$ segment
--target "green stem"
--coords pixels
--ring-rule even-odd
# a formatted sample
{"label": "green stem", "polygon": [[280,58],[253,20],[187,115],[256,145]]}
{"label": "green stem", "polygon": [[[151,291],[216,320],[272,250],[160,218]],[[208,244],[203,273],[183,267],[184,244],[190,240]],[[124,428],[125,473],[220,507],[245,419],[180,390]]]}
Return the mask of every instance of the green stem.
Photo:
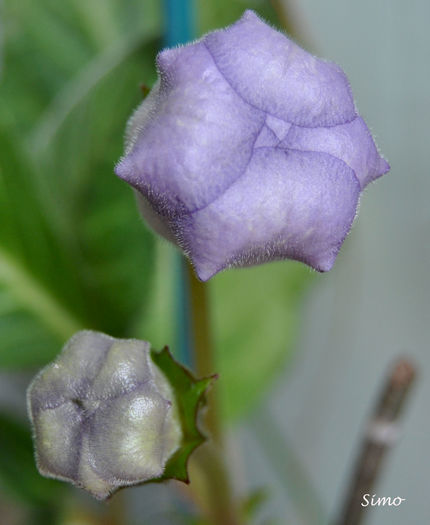
{"label": "green stem", "polygon": [[[206,377],[214,374],[216,370],[212,337],[210,331],[210,321],[208,291],[207,286],[196,278],[193,268],[188,264],[188,279],[190,290],[191,325],[196,373],[198,377]],[[217,389],[215,388],[208,393],[208,406],[205,421],[208,430],[211,436],[218,445],[221,441],[221,426],[219,414],[219,401],[217,395]]]}
{"label": "green stem", "polygon": [[113,496],[111,500],[107,504],[108,506],[106,514],[103,519],[103,525],[122,525],[127,522],[126,518],[127,514],[125,509],[127,508],[125,498],[125,493],[119,492]]}
{"label": "green stem", "polygon": [[189,464],[189,469],[191,481],[190,488],[193,494],[193,498],[206,517],[212,525],[242,525],[242,521],[237,504],[234,498],[230,480],[223,459],[220,449],[213,442],[208,442],[194,452]]}
{"label": "green stem", "polygon": [[[229,476],[223,460],[222,447],[222,433],[219,407],[220,405],[217,393],[218,389],[216,385],[208,394],[207,398],[208,402],[205,417],[206,428],[210,435],[211,440],[205,445],[195,452],[190,465],[191,477],[195,479],[195,484],[191,483],[191,488],[195,487],[199,490],[196,495],[198,502],[214,525],[238,525],[242,522],[232,492]],[[197,279],[191,266],[188,264],[188,279],[190,292],[191,325],[196,373],[198,377],[213,375],[216,370],[215,357],[210,325],[208,289],[206,285]]]}

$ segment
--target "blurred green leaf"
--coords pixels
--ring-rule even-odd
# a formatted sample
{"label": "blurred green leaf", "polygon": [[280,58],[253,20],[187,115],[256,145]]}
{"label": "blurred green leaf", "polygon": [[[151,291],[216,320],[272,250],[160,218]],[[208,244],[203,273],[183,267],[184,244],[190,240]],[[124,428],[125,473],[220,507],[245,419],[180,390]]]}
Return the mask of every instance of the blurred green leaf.
{"label": "blurred green leaf", "polygon": [[65,3],[54,0],[5,0],[2,5],[3,55],[2,73],[0,89],[0,121],[8,121],[15,126],[24,134],[35,124],[35,120],[69,81],[86,70],[86,66],[98,55],[103,56],[124,42],[137,35],[142,37],[161,32],[160,6],[158,0],[129,0],[125,3],[121,0],[71,0]]}
{"label": "blurred green leaf", "polygon": [[[294,347],[300,330],[301,308],[304,296],[316,273],[300,263],[289,261],[283,261],[250,268],[226,271],[216,276],[209,282],[213,330],[216,346],[216,368],[214,372],[219,373],[217,384],[221,395],[223,416],[231,420],[241,417],[251,408],[294,355]],[[157,247],[158,253],[154,284],[150,299],[151,307],[139,326],[138,337],[147,338],[156,346],[175,340],[172,330],[174,285],[171,271],[176,250],[161,240]]]}
{"label": "blurred green leaf", "polygon": [[54,504],[59,505],[65,486],[59,482],[42,477],[38,472],[35,465],[30,429],[8,415],[0,413],[0,481],[1,489],[15,498],[19,499],[28,504],[35,505]]}
{"label": "blurred green leaf", "polygon": [[63,337],[68,337],[83,324],[81,314],[84,309],[84,302],[79,292],[80,288],[72,263],[60,242],[53,236],[45,218],[33,183],[34,179],[30,165],[25,160],[25,154],[19,147],[19,140],[15,140],[0,128],[0,240],[0,327],[0,366],[7,366],[38,363],[40,356],[37,352],[44,346],[41,356],[53,356],[57,350],[57,345]]}
{"label": "blurred green leaf", "polygon": [[212,287],[214,331],[216,339],[220,390],[223,396],[224,415],[228,418],[236,418],[251,408],[261,394],[292,356],[295,342],[299,329],[301,299],[314,274],[302,264],[290,261],[285,261],[246,269],[226,271],[213,279]]}
{"label": "blurred green leaf", "polygon": [[[54,124],[55,131],[42,155],[42,162],[57,196],[55,215],[58,224],[61,220],[64,232],[77,231],[77,245],[86,271],[84,278],[103,308],[97,307],[97,327],[115,336],[127,335],[126,329],[144,313],[141,309],[143,298],[148,293],[153,262],[154,237],[143,225],[138,215],[131,190],[113,174],[113,166],[122,154],[122,134],[128,117],[140,100],[139,83],[143,81],[150,83],[155,77],[154,60],[157,44],[154,40],[138,44],[134,39],[134,47],[117,62],[118,55],[112,55],[112,67],[103,62],[107,70],[96,83],[88,82],[87,76],[82,80],[89,91],[70,107],[67,117],[58,124]],[[76,85],[76,91],[82,94],[82,85]]]}
{"label": "blurred green leaf", "polygon": [[[18,367],[43,364],[57,353],[66,339],[81,328],[94,328],[122,338],[132,335],[136,321],[145,314],[154,263],[154,239],[142,225],[135,207],[131,191],[113,173],[114,164],[122,154],[122,137],[128,116],[140,100],[139,83],[152,83],[155,76],[154,58],[158,44],[152,36],[160,23],[156,1],[141,2],[133,0],[125,7],[120,0],[96,1],[90,7],[80,0],[61,5],[54,1],[6,0],[5,56],[0,95],[0,367]],[[100,26],[94,27],[94,19],[98,14]]]}
{"label": "blurred green leaf", "polygon": [[198,27],[200,34],[202,34],[212,30],[221,28],[233,23],[238,20],[246,9],[251,9],[255,11],[267,21],[275,25],[279,26],[279,21],[270,1],[266,0],[196,0],[196,4],[198,17]]}
{"label": "blurred green leaf", "polygon": [[[5,56],[0,98],[0,367],[15,367],[42,364],[53,357],[73,332],[81,328],[92,328],[123,338],[138,333],[159,346],[172,339],[170,268],[171,259],[158,258],[155,283],[154,237],[140,223],[129,188],[113,175],[113,166],[122,153],[122,135],[128,115],[140,101],[139,83],[151,84],[155,78],[154,58],[159,44],[152,36],[161,28],[159,1],[96,0],[90,5],[83,0],[59,4],[56,0],[5,0]],[[297,328],[298,312],[302,290],[312,274],[306,269],[292,262],[236,272],[227,272],[214,280],[214,315],[225,412],[228,417],[237,417],[249,408],[290,354]],[[275,22],[275,14],[269,2],[217,1],[197,2],[200,32],[230,24],[240,16],[245,8],[253,8],[271,22]]]}
{"label": "blurred green leaf", "polygon": [[175,308],[176,304],[173,299],[175,292],[175,265],[178,252],[174,246],[166,241],[158,239],[156,243],[156,261],[152,281],[152,288],[149,300],[150,308],[147,309],[146,315],[141,317],[136,324],[135,328],[136,332],[136,337],[150,341],[153,347],[160,348],[167,344],[171,345],[174,356],[177,349],[172,346],[177,339],[175,331],[176,325],[175,313],[177,315]]}
{"label": "blurred green leaf", "polygon": [[241,505],[241,509],[243,516],[245,522],[250,522],[254,519],[261,508],[267,501],[269,498],[269,494],[267,488],[257,488],[250,493],[242,500]]}

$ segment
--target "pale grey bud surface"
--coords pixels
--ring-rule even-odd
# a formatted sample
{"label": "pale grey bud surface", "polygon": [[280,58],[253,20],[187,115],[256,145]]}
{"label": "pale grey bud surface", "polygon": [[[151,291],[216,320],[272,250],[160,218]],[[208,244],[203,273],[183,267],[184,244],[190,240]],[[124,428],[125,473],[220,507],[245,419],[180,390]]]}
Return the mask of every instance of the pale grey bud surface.
{"label": "pale grey bud surface", "polygon": [[87,490],[99,499],[104,499],[121,487],[140,483],[161,477],[168,460],[180,446],[182,434],[175,396],[167,379],[150,358],[150,344],[144,341],[116,339],[105,334],[83,330],[72,337],[56,360],[44,368],[35,378],[29,387],[27,397],[29,414],[33,427],[36,457],[39,470],[45,476],[67,481]]}

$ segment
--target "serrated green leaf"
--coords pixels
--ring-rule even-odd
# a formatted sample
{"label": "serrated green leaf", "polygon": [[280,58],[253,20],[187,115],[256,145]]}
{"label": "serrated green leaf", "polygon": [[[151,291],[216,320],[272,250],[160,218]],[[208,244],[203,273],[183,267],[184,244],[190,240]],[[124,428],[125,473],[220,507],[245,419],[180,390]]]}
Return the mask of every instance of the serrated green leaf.
{"label": "serrated green leaf", "polygon": [[198,412],[204,401],[204,394],[214,379],[214,377],[205,378],[197,380],[193,376],[187,369],[174,360],[168,348],[166,347],[159,352],[152,351],[151,355],[154,362],[169,380],[175,394],[180,419],[182,428],[182,440],[180,448],[174,453],[167,463],[163,475],[159,480],[176,479],[188,483],[187,461],[190,455],[196,448],[204,442],[206,438],[200,431],[198,427]]}

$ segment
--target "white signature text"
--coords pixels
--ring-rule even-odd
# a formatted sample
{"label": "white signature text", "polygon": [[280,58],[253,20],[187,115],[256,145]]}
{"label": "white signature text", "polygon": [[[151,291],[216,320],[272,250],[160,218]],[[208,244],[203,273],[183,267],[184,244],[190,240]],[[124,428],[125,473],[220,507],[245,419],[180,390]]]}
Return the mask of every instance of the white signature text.
{"label": "white signature text", "polygon": [[364,494],[362,500],[361,505],[362,507],[373,506],[392,506],[397,507],[401,505],[406,499],[398,496],[393,498],[389,497],[376,497],[376,494],[371,495],[369,494]]}

